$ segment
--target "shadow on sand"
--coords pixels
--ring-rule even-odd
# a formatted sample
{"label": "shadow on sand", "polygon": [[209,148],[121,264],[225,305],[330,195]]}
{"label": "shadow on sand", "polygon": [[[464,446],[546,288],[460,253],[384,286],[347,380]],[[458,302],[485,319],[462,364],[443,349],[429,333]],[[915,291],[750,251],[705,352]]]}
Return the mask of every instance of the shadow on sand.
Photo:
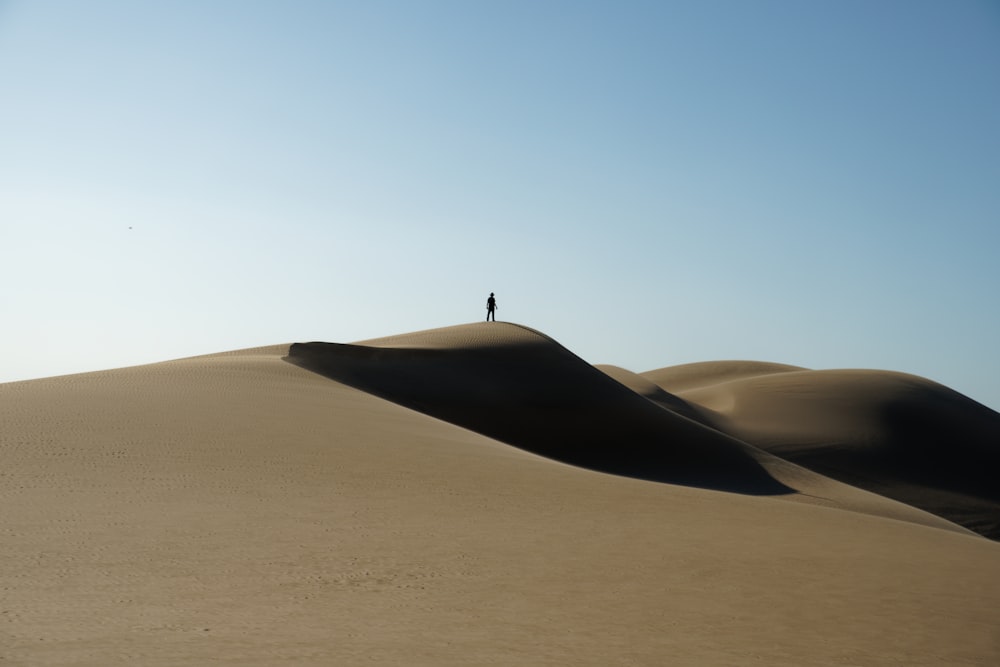
{"label": "shadow on sand", "polygon": [[398,348],[313,342],[293,344],[285,360],[328,378],[536,454],[592,470],[646,480],[747,494],[768,495],[795,493],[792,489],[774,479],[755,458],[750,446],[645,399],[547,338],[536,344],[454,349]]}

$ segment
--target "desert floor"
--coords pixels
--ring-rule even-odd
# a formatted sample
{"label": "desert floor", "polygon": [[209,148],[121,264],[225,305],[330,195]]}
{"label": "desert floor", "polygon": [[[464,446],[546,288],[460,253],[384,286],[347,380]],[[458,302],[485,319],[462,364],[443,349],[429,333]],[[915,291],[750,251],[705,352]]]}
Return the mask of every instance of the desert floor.
{"label": "desert floor", "polygon": [[0,385],[0,588],[0,664],[23,665],[901,665],[1000,665],[1000,543],[983,536],[995,530],[1000,415],[926,379],[880,371],[816,371],[756,362],[713,362],[636,373],[610,366],[592,366],[540,333],[512,323],[480,323],[342,345],[327,343],[280,345],[113,370]]}

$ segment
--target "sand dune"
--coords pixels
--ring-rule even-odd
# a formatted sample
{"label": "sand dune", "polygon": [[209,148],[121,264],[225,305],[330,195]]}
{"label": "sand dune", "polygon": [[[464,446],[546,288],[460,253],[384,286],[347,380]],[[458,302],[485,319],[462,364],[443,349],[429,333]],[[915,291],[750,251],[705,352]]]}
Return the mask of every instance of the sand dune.
{"label": "sand dune", "polygon": [[702,418],[719,430],[823,474],[927,510],[996,539],[1000,539],[1000,414],[952,390],[924,378],[893,372],[869,370],[818,371],[743,362],[716,362],[663,369],[641,374],[657,386],[702,409]]}
{"label": "sand dune", "polygon": [[650,480],[740,493],[787,496],[796,502],[819,503],[952,529],[947,522],[905,506],[846,487],[752,447],[717,430],[709,419],[635,373],[607,367],[595,368],[540,332],[519,325],[501,323],[459,326],[371,340],[352,345],[325,343],[293,344],[287,360],[338,381],[537,454],[598,471]]}
{"label": "sand dune", "polygon": [[781,373],[806,369],[796,366],[766,362],[732,360],[734,361],[713,361],[679,365],[642,373],[641,375],[667,391],[676,393],[746,378],[759,377],[776,373]]}
{"label": "sand dune", "polygon": [[[592,469],[646,479],[752,493],[787,493],[791,491],[766,472],[743,443],[655,406],[541,334],[515,325],[501,323],[484,327],[456,327],[432,333],[434,339],[455,339],[446,347],[420,347],[427,333],[350,345],[319,343],[291,345],[289,361],[344,383],[544,456]],[[486,346],[477,338],[485,332],[492,336]]]}
{"label": "sand dune", "polygon": [[[456,327],[345,346],[275,346],[104,372],[0,385],[1,530],[0,662],[16,665],[260,665],[693,664],[702,665],[995,665],[1000,657],[1000,545],[897,502],[816,475],[668,410],[654,380],[604,366],[601,373],[537,332],[499,323]],[[613,464],[635,474],[637,462],[694,467],[683,485],[650,481],[563,464],[548,456],[576,456],[568,440],[539,456],[530,437],[516,447],[440,418],[464,418],[446,405],[459,398],[472,407],[476,429],[494,429],[476,405],[491,393],[522,437],[534,425],[555,434],[590,411],[619,425],[587,422],[605,437],[622,428],[645,439],[625,458],[604,452]],[[601,438],[572,439],[598,469]],[[282,360],[290,354],[322,367],[326,377]],[[544,426],[545,407],[562,412],[558,425]],[[424,414],[374,394],[389,395],[439,415]],[[721,482],[710,480],[708,463],[719,461]],[[490,386],[468,386],[486,370]],[[656,418],[636,400],[667,415]],[[690,453],[689,435],[704,450]]]}

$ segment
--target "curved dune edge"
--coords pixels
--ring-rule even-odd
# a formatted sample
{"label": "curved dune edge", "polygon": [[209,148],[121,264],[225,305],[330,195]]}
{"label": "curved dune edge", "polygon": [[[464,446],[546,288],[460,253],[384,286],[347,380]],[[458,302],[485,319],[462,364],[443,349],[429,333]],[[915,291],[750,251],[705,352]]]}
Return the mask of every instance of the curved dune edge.
{"label": "curved dune edge", "polygon": [[962,530],[942,518],[834,481],[751,446],[716,429],[714,413],[666,393],[650,381],[617,367],[593,367],[545,335],[523,326],[506,323],[477,323],[374,339],[355,344],[293,343],[285,360],[332,379],[525,450],[569,464],[608,473],[673,484],[756,495],[774,495],[797,502],[818,504],[953,530]]}
{"label": "curved dune edge", "polygon": [[614,381],[549,338],[533,330],[509,323],[478,323],[368,341],[364,344],[296,343],[289,349],[288,361],[338,381],[537,454],[590,469],[649,480],[757,494],[779,494],[793,491],[769,474],[746,444],[662,409]]}
{"label": "curved dune edge", "polygon": [[[663,390],[676,389],[678,399],[696,407],[714,428],[824,475],[931,512],[995,540],[1000,537],[1000,425],[1000,415],[973,400],[928,379],[897,372],[874,370],[810,370],[766,364],[757,365],[744,363],[741,372],[719,372],[725,364],[692,365],[678,373],[668,368],[640,374]],[[707,371],[704,381],[697,380],[698,366]]]}

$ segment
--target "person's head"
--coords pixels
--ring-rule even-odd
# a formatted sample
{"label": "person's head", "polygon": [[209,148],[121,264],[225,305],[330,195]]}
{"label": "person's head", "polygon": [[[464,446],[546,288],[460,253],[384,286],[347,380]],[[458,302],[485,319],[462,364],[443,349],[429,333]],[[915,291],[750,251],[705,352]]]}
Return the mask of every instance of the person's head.
{"label": "person's head", "polygon": [[493,298],[494,294],[492,291],[490,294],[491,298],[492,296]]}

